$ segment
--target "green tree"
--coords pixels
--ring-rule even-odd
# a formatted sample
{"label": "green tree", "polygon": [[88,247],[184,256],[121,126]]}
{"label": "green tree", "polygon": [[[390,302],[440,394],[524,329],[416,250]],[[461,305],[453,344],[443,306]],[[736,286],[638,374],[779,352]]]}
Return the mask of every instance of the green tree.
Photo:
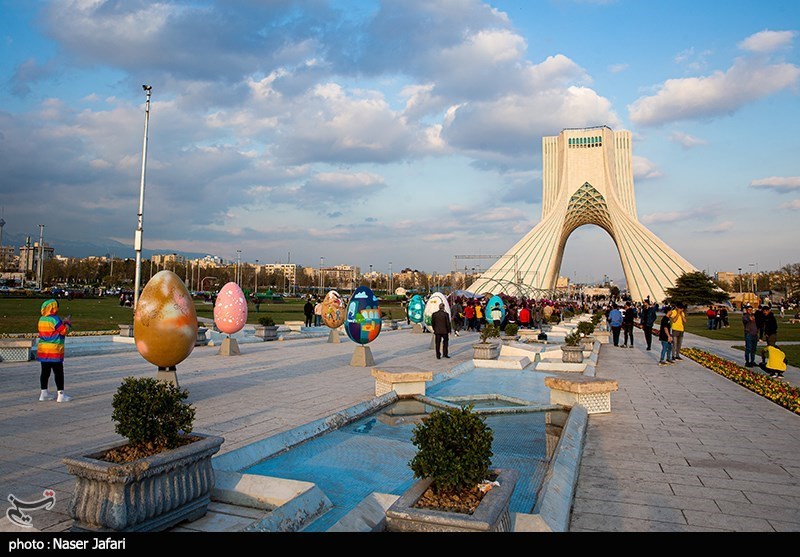
{"label": "green tree", "polygon": [[685,273],[676,279],[676,287],[666,289],[667,296],[663,302],[672,305],[676,304],[680,302],[687,306],[692,305],[706,305],[716,303],[720,303],[729,301],[730,295],[722,290],[714,284],[713,279],[703,271]]}

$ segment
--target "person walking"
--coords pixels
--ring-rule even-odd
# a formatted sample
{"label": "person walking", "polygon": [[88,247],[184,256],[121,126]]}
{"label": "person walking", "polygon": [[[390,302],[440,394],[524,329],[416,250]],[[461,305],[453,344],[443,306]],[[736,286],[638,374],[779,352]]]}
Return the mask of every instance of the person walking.
{"label": "person walking", "polygon": [[763,311],[764,317],[764,337],[768,345],[775,345],[777,340],[777,333],[778,327],[777,320],[772,310],[771,306],[765,306]]}
{"label": "person walking", "polygon": [[659,338],[662,348],[658,365],[663,366],[668,365],[673,363],[671,357],[672,349],[671,321],[669,317],[670,306],[665,306],[663,315],[660,322],[659,333]]}
{"label": "person walking", "polygon": [[[57,300],[49,299],[42,303],[40,310],[41,316],[38,321],[37,360],[41,363],[40,384],[41,391],[39,401],[49,401],[55,398],[58,403],[68,402],[72,398],[64,392],[65,387],[63,363],[64,359],[65,337],[72,329],[71,319],[69,315],[62,320],[58,315],[59,305]],[[51,372],[54,376],[57,392],[57,397],[49,392],[48,386]]]}
{"label": "person walking", "polygon": [[744,328],[745,350],[745,367],[756,367],[755,359],[758,342],[758,328],[754,314],[752,305],[748,303],[744,307],[744,311],[742,318]]}
{"label": "person walking", "polygon": [[[630,302],[626,302],[623,314],[623,322],[622,326],[624,334],[623,343],[623,347],[629,346],[633,349],[634,343],[633,330],[635,321],[637,314],[636,308]],[[631,344],[627,344],[629,340]]]}
{"label": "person walking", "polygon": [[476,312],[474,302],[469,301],[464,309],[464,313],[466,321],[466,329],[469,331],[476,331],[477,329]]}
{"label": "person walking", "polygon": [[676,360],[683,360],[680,356],[680,351],[682,346],[682,342],[685,330],[686,319],[685,312],[685,305],[681,302],[677,302],[675,307],[670,313],[671,327],[673,342],[673,347],[671,356],[673,361]]}
{"label": "person walking", "polygon": [[310,296],[306,302],[304,306],[305,326],[310,328],[312,325],[314,314],[314,306],[311,302]]}
{"label": "person walking", "polygon": [[651,350],[653,327],[657,317],[657,311],[655,307],[650,304],[649,298],[643,301],[640,322],[644,334],[646,345],[646,350]]}
{"label": "person walking", "polygon": [[623,315],[615,303],[612,306],[607,318],[612,332],[613,346],[619,346],[619,339],[623,321]]}
{"label": "person walking", "polygon": [[452,329],[455,335],[455,336],[459,336],[459,331],[462,327],[463,315],[463,308],[459,298],[455,298],[453,305],[451,306],[452,322]]}
{"label": "person walking", "polygon": [[450,358],[448,353],[449,339],[449,334],[451,331],[451,321],[450,317],[446,311],[443,303],[441,303],[438,310],[431,315],[431,325],[434,333],[436,357],[440,360],[442,356],[445,358]]}

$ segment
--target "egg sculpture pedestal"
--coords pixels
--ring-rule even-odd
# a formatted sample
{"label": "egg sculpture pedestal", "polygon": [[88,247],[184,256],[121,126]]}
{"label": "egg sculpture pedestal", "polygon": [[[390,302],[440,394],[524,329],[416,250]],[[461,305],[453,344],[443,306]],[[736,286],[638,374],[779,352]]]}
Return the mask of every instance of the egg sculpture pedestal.
{"label": "egg sculpture pedestal", "polygon": [[218,354],[224,356],[231,356],[241,354],[238,343],[231,335],[241,331],[247,321],[248,314],[246,297],[240,287],[234,282],[229,282],[219,291],[214,308],[214,321],[217,328],[228,336],[222,341]]}
{"label": "egg sculpture pedestal", "polygon": [[194,303],[182,280],[174,272],[165,270],[158,273],[151,278],[143,290],[134,312],[134,339],[137,350],[144,359],[157,366],[157,379],[170,382],[179,387],[176,366],[190,355],[196,343],[198,326]]}
{"label": "egg sculpture pedestal", "polygon": [[374,366],[375,362],[370,349],[367,344],[375,340],[381,331],[382,321],[378,299],[368,287],[360,286],[353,294],[348,303],[344,325],[348,337],[357,345],[350,363],[351,366],[362,367]]}
{"label": "egg sculpture pedestal", "polygon": [[423,334],[423,330],[422,323],[424,319],[425,302],[421,295],[415,294],[409,301],[407,308],[407,313],[409,321],[412,323],[412,334]]}
{"label": "egg sculpture pedestal", "polygon": [[338,330],[344,323],[346,319],[346,305],[342,297],[335,290],[331,290],[326,295],[321,304],[322,315],[321,316],[323,324],[327,326],[331,329],[327,341],[329,343],[340,343],[340,335]]}

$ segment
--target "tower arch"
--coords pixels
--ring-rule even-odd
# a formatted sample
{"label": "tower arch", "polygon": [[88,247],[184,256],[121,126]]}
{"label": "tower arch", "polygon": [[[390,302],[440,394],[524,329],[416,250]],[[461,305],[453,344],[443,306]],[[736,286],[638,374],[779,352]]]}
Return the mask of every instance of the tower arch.
{"label": "tower arch", "polygon": [[[551,291],[555,289],[567,240],[573,231],[586,224],[596,224],[610,235],[617,249],[629,292],[635,301],[647,298],[661,303],[666,296],[666,289],[674,286],[676,279],[683,274],[698,270],[638,221],[636,210],[633,180],[631,135],[629,131],[613,131],[607,126],[565,130],[557,136],[543,137],[543,188],[541,221],[477,279],[469,288],[473,292],[517,295],[505,285],[524,284],[533,291]],[[512,259],[515,263],[512,268],[506,263]]]}

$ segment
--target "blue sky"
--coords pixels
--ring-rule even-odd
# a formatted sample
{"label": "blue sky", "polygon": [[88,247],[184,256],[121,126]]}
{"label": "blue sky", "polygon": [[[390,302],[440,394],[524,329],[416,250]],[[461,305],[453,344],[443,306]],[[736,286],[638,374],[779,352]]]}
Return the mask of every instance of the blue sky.
{"label": "blue sky", "polygon": [[[104,0],[0,1],[0,205],[6,233],[38,236],[38,224],[46,224],[44,241],[114,239],[132,246],[137,222],[145,101],[143,83],[152,87],[143,230],[145,249],[208,253],[232,260],[293,262],[308,266],[351,264],[384,272],[409,267],[442,273],[457,267],[487,267],[492,260],[454,260],[455,255],[502,255],[541,219],[541,138],[568,128],[604,125],[632,131],[636,198],[640,221],[698,268],[707,271],[768,270],[799,261],[800,171],[797,136],[800,129],[800,1],[546,0],[533,1],[417,0],[377,1],[206,0],[184,1]],[[567,243],[561,274],[583,283],[607,276],[622,283],[622,267],[610,236],[589,225],[574,232]]]}

